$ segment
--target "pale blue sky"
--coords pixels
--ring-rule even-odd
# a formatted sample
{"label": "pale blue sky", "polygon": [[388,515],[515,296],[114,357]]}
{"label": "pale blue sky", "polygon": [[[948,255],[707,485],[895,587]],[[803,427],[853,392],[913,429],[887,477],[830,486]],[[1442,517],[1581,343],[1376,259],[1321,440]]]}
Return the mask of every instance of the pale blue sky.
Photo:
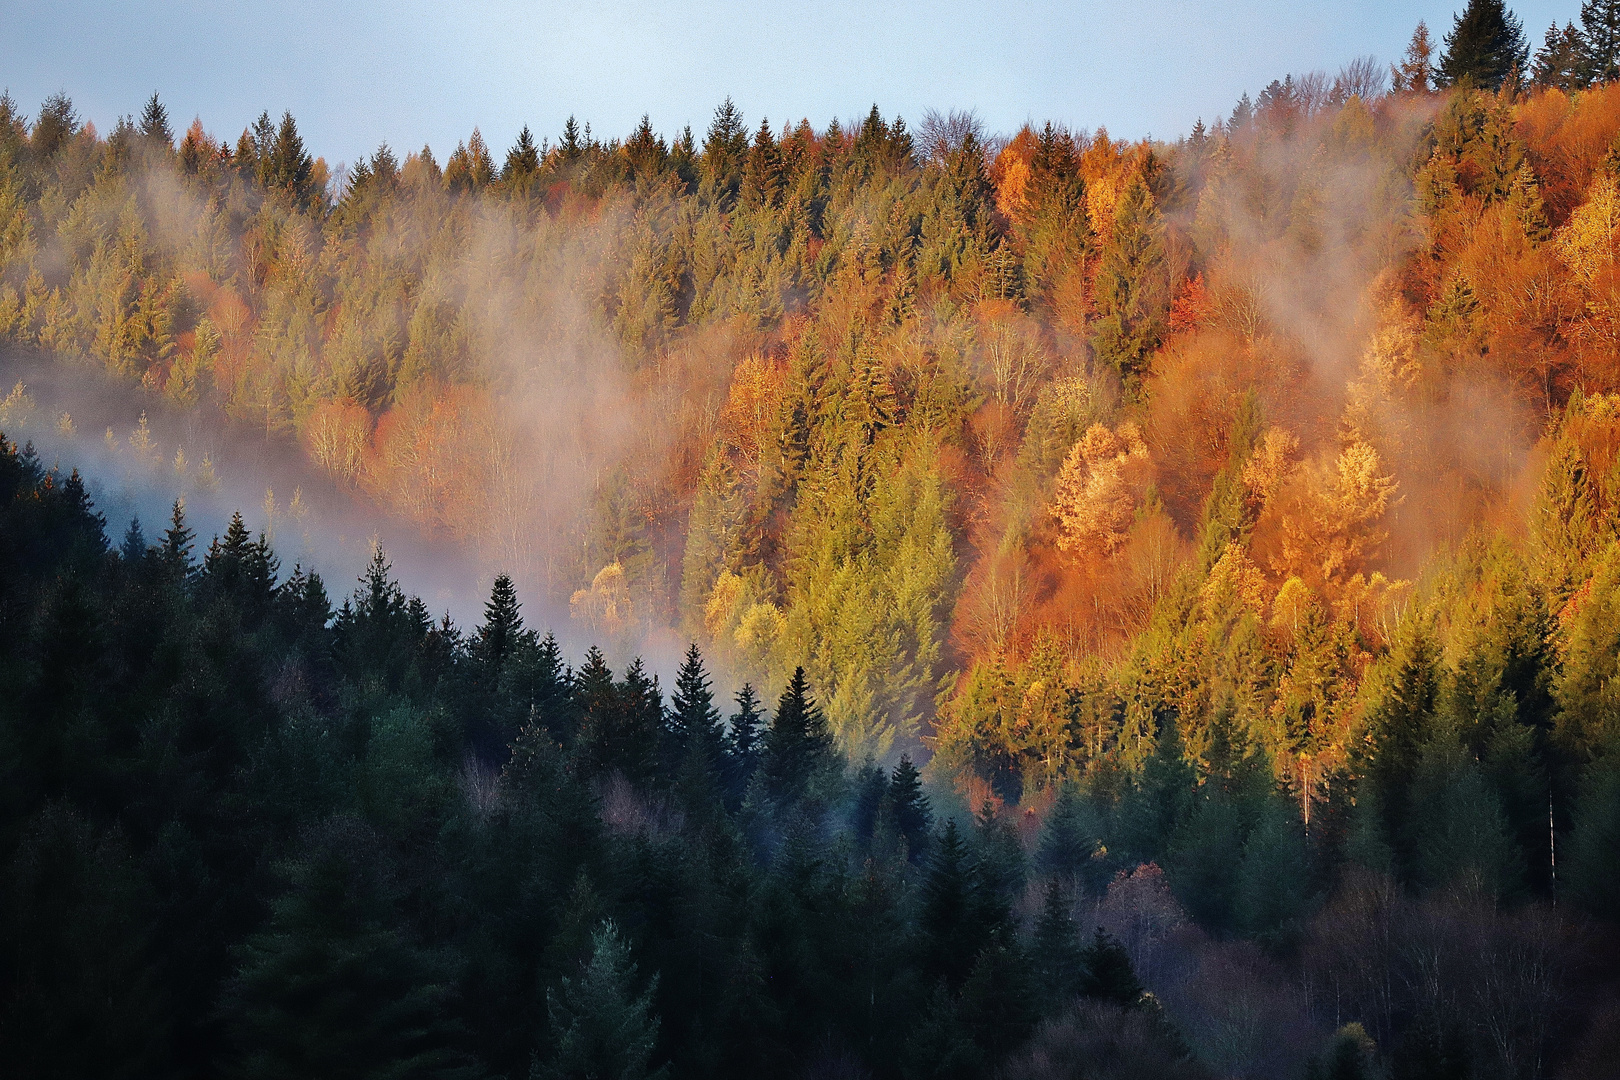
{"label": "pale blue sky", "polygon": [[[672,134],[688,123],[701,135],[717,102],[730,93],[750,123],[806,117],[816,124],[863,114],[875,100],[886,114],[918,119],[925,108],[976,108],[992,130],[1011,131],[1026,120],[1053,120],[1128,137],[1181,135],[1197,118],[1224,115],[1240,95],[1288,72],[1336,68],[1359,55],[1396,58],[1420,17],[1441,36],[1463,3],[1368,1],[1344,4],[1263,0],[990,4],[964,0],[887,7],[843,1],[792,6],[721,2],[683,4],[474,2],[246,3],[0,0],[0,83],[31,113],[48,93],[63,88],[103,131],[158,89],[179,130],[198,114],[212,132],[233,138],[261,109],[293,111],[311,149],[336,165],[387,141],[400,150],[431,144],[440,159],[477,124],[499,153],[524,123],[553,139],[570,113],[590,122],[597,136],[624,135],[646,111],[657,129]],[[1514,6],[1535,46],[1550,20],[1577,18],[1579,0],[1522,0]]]}

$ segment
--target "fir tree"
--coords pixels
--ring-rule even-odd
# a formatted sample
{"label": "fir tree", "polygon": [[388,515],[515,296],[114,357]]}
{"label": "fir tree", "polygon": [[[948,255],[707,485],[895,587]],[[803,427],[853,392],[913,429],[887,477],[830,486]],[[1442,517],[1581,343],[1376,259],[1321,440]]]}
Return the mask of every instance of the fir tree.
{"label": "fir tree", "polygon": [[803,667],[798,667],[783,693],[764,739],[761,765],[770,795],[783,804],[795,803],[805,798],[817,776],[831,765],[833,758],[833,742],[823,713],[810,696],[808,684]]}
{"label": "fir tree", "polygon": [[1081,958],[1084,969],[1080,989],[1084,996],[1100,999],[1125,1008],[1135,1007],[1142,1001],[1143,989],[1135,974],[1128,952],[1120,942],[1106,933],[1099,927],[1095,931],[1091,942],[1082,950]]}
{"label": "fir tree", "polygon": [[763,714],[753,687],[745,682],[735,699],[737,710],[731,717],[728,734],[726,764],[726,777],[729,806],[734,809],[741,805],[744,795],[759,766],[763,747]]}
{"label": "fir tree", "polygon": [[194,545],[194,534],[186,523],[183,499],[177,497],[172,506],[171,521],[160,547],[159,558],[166,570],[179,581],[184,581],[192,569],[191,553]]}
{"label": "fir tree", "polygon": [[919,960],[923,972],[928,978],[941,980],[954,991],[966,980],[979,950],[990,937],[990,929],[981,917],[981,898],[978,874],[954,820],[948,819],[942,833],[933,845],[927,876],[923,884],[921,906],[918,918]]}
{"label": "fir tree", "polygon": [[526,124],[521,130],[514,145],[508,151],[501,172],[501,181],[515,192],[522,193],[528,190],[540,169],[540,157],[529,128]]}
{"label": "fir tree", "polygon": [[1147,355],[1157,346],[1165,330],[1168,307],[1168,283],[1165,279],[1165,251],[1159,212],[1144,176],[1139,171],[1127,184],[1116,210],[1112,234],[1104,247],[1096,282],[1098,316],[1091,343],[1099,359],[1114,369],[1130,394],[1137,394],[1145,375]]}
{"label": "fir tree", "polygon": [[1036,920],[1031,945],[1031,956],[1053,1011],[1067,1003],[1068,999],[1079,993],[1086,978],[1087,967],[1078,927],[1070,911],[1070,891],[1056,877],[1048,879],[1044,892],[1041,912]]}
{"label": "fir tree", "polygon": [[1036,855],[1036,866],[1039,872],[1072,888],[1084,880],[1093,863],[1100,839],[1094,816],[1090,814],[1074,784],[1066,783],[1059,786],[1056,799],[1043,825]]}
{"label": "fir tree", "polygon": [[1585,40],[1571,22],[1560,29],[1555,21],[1546,32],[1543,44],[1533,58],[1533,79],[1537,86],[1568,91],[1581,87],[1585,80],[1584,66],[1586,62]]}
{"label": "fir tree", "polygon": [[926,851],[927,842],[932,826],[933,815],[929,799],[922,789],[920,774],[908,755],[903,755],[891,773],[884,799],[885,809],[896,830],[906,842],[908,858],[914,862],[920,861]]}
{"label": "fir tree", "polygon": [[143,138],[149,145],[166,153],[173,149],[173,135],[166,109],[159,100],[158,94],[154,92],[145,104],[139,121],[138,130]]}
{"label": "fir tree", "polygon": [[288,868],[290,891],[272,903],[270,921],[243,948],[241,971],[229,988],[225,1013],[241,1075],[267,1080],[322,1075],[384,1078],[394,1076],[458,1078],[476,1075],[469,1061],[454,1048],[457,1032],[446,1008],[450,973],[441,967],[442,959],[410,940],[398,907],[398,886],[376,834],[352,819],[339,819],[313,833],[304,853]]}
{"label": "fir tree", "polygon": [[492,676],[498,677],[504,665],[518,647],[523,633],[523,622],[514,584],[509,576],[503,573],[496,576],[492,586],[490,599],[486,602],[484,623],[477,629],[474,647],[475,654],[487,668]]}
{"label": "fir tree", "polygon": [[1453,29],[1445,38],[1446,50],[1437,69],[1438,80],[1443,85],[1469,84],[1492,91],[1497,90],[1512,72],[1526,73],[1528,48],[1520,21],[1507,10],[1502,0],[1470,0],[1464,12],[1456,16]]}
{"label": "fir tree", "polygon": [[1612,82],[1620,78],[1620,0],[1583,0],[1580,13],[1582,25],[1583,62],[1580,69],[1583,82],[1587,84]]}
{"label": "fir tree", "polygon": [[629,947],[614,924],[606,921],[592,935],[590,961],[577,977],[563,977],[559,989],[547,992],[547,1006],[554,1048],[550,1054],[536,1056],[529,1080],[646,1080],[664,1075],[666,1069],[649,1070],[660,1022],[652,1006],[659,979],[655,974],[638,996],[636,989],[637,966],[631,961]]}
{"label": "fir tree", "polygon": [[677,767],[690,767],[707,776],[717,776],[725,761],[725,734],[720,712],[714,707],[712,689],[698,646],[692,642],[677,673],[667,724]]}
{"label": "fir tree", "polygon": [[141,526],[138,517],[132,517],[119,549],[120,556],[127,563],[132,565],[141,562],[146,556],[148,546]]}

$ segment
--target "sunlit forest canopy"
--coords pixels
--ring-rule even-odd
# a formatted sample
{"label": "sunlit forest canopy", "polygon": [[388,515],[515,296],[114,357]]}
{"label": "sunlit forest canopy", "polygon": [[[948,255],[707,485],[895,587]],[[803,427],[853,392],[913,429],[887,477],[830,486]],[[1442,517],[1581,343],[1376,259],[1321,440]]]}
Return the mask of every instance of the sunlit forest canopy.
{"label": "sunlit forest canopy", "polygon": [[74,446],[103,445],[135,474],[183,492],[219,488],[211,458],[148,430],[83,432],[21,380],[0,398],[0,1055],[28,1075],[1601,1077],[1620,1032],[1613,976],[1620,884],[1620,3],[1591,0],[1534,48],[1501,0],[1473,0],[1445,33],[1418,26],[1405,57],[1283,77],[1172,142],[1043,123],[992,133],[970,112],[784,123],[720,104],[707,131],[598,133],[583,121],[492,149],[476,129],[444,160],[387,146],[346,167],[313,157],[289,112],[233,135],[170,117],[159,93],[103,134],[60,93],[33,110],[0,95],[0,350],[117,377],[129,400],[294,447],[359,507],[470,551],[494,581],[481,620],[459,627],[397,579],[382,549],[357,585],[327,583],[239,515],[210,543],[175,500],[168,521],[106,521],[73,465]]}

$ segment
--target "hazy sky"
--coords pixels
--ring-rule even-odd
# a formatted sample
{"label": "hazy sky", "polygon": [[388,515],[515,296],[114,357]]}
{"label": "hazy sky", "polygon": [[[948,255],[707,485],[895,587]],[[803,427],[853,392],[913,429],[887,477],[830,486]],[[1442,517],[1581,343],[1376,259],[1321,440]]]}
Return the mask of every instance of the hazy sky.
{"label": "hazy sky", "polygon": [[[1053,119],[1126,137],[1181,135],[1197,119],[1226,114],[1239,95],[1286,73],[1336,68],[1357,56],[1398,57],[1419,17],[1442,35],[1463,2],[1264,0],[994,4],[954,0],[912,5],[707,2],[686,4],[473,2],[231,3],[57,0],[0,0],[0,83],[32,114],[46,95],[62,88],[103,132],[157,89],[180,130],[198,114],[215,135],[233,137],[262,110],[292,109],[312,150],[335,164],[367,152],[384,140],[402,150],[430,143],[440,159],[478,124],[499,155],[524,123],[552,139],[571,113],[603,137],[626,134],[644,112],[667,134],[689,123],[700,136],[719,100],[731,94],[750,124],[808,117],[815,125],[863,114],[875,100],[886,115],[915,119],[927,108],[976,108],[992,130],[1011,131],[1027,120]],[[1514,4],[1535,46],[1550,21],[1578,18],[1579,0]]]}

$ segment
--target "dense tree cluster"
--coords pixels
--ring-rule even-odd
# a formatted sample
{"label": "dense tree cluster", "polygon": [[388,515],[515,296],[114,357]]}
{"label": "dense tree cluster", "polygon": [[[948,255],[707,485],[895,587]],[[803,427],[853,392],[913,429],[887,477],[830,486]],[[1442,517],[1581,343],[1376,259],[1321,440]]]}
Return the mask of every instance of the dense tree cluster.
{"label": "dense tree cluster", "polygon": [[[602,140],[571,119],[555,142],[524,129],[502,155],[476,130],[448,156],[379,150],[336,174],[307,150],[292,117],[263,115],[232,144],[194,122],[179,140],[158,96],[103,138],[58,94],[31,120],[0,96],[0,341],[107,367],[157,408],[214,410],[301,447],[339,486],[468,544],[504,570],[470,633],[404,592],[381,555],[335,611],[318,576],[285,568],[240,518],[201,552],[180,507],[156,544],[136,526],[111,546],[81,484],[16,448],[39,418],[25,386],[0,399],[0,599],[5,937],[0,1045],[34,1072],[312,1073],[325,1066],[400,1075],[1027,1075],[1600,1076],[1618,1013],[1593,959],[1612,949],[1620,882],[1620,478],[1620,8],[1593,0],[1531,58],[1519,23],[1499,0],[1473,0],[1438,46],[1421,24],[1402,62],[1283,78],[1180,141],[1130,143],[1050,124],[991,139],[970,114],[753,127],[728,100],[705,133]],[[539,593],[599,645],[570,668],[555,640],[525,627],[518,596]],[[650,627],[694,641],[668,693],[634,653]],[[142,419],[127,456],[200,486],[210,462],[157,444]]]}

